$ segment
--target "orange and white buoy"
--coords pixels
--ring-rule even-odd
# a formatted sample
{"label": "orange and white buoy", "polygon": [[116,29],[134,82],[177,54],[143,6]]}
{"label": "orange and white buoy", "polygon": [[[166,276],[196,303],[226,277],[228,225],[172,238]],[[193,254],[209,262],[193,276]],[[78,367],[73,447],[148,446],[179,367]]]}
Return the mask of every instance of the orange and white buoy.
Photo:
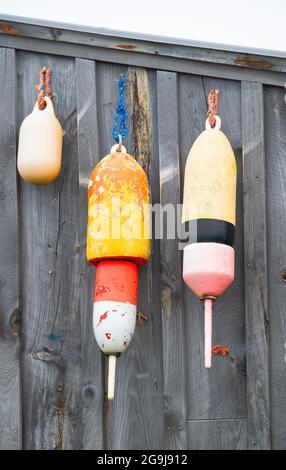
{"label": "orange and white buoy", "polygon": [[185,169],[184,192],[182,222],[189,222],[190,234],[190,243],[184,248],[183,271],[183,277],[185,282],[204,303],[205,307],[205,367],[211,367],[212,344],[212,305],[216,298],[224,292],[234,279],[235,255],[233,247],[235,227],[236,197],[236,160],[230,144],[227,138],[220,129],[221,125],[220,117],[216,115],[213,119],[214,127],[210,126],[209,117],[206,122],[206,130],[201,133],[194,143],[189,153]]}
{"label": "orange and white buoy", "polygon": [[134,334],[136,323],[137,295],[138,289],[138,265],[147,263],[150,252],[150,233],[149,190],[147,177],[144,171],[132,156],[127,153],[124,145],[114,145],[110,153],[97,164],[90,177],[88,192],[88,221],[87,244],[87,258],[89,262],[96,266],[96,275],[94,295],[93,325],[95,338],[99,347],[109,358],[108,391],[108,398],[113,400],[114,396],[116,357],[127,349]]}

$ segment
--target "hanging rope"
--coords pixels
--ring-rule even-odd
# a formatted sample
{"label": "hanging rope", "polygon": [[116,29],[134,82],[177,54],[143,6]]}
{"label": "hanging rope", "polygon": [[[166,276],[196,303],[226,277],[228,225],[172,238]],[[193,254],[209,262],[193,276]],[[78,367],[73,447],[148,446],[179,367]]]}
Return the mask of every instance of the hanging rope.
{"label": "hanging rope", "polygon": [[[49,67],[43,66],[40,71],[39,78],[39,82],[36,86],[36,90],[38,91],[38,104],[40,109],[45,109],[46,105],[46,103],[44,99],[44,96],[52,97],[52,92],[50,84],[51,76],[51,70]],[[45,93],[44,91],[45,88]]]}
{"label": "hanging rope", "polygon": [[217,114],[218,104],[218,100],[219,92],[220,91],[212,89],[214,90],[211,90],[208,96],[208,113],[207,113],[210,125],[213,127],[215,126],[216,120],[215,115]]}
{"label": "hanging rope", "polygon": [[[114,139],[117,143],[121,144],[122,140],[127,136],[128,132],[128,128],[126,122],[128,118],[128,115],[125,108],[124,101],[124,89],[126,81],[125,76],[122,74],[119,79],[118,83],[119,87],[119,100],[116,109],[113,126],[113,135]],[[118,121],[119,123],[119,129],[120,133],[118,135],[117,127],[118,129]]]}

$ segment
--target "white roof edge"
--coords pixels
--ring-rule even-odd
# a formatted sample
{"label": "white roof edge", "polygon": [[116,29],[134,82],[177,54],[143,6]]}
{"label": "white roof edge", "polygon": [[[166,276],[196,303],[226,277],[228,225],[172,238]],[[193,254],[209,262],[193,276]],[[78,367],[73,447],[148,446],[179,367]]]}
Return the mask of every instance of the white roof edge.
{"label": "white roof edge", "polygon": [[7,15],[0,12],[0,21],[8,21],[34,25],[35,26],[40,26],[70,30],[78,32],[89,33],[112,37],[116,37],[130,39],[174,45],[194,47],[205,49],[223,50],[225,51],[239,53],[244,53],[264,56],[286,58],[286,51],[272,50],[230,45],[218,43],[213,43],[205,41],[192,40],[156,35],[116,30],[100,27],[96,27],[48,20],[11,15]]}

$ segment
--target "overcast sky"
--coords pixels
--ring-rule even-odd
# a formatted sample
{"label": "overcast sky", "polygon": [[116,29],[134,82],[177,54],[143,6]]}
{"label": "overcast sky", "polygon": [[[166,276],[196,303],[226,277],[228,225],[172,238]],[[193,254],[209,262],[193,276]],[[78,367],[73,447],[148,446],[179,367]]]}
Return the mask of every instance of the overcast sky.
{"label": "overcast sky", "polygon": [[0,0],[0,13],[72,23],[90,26],[101,27],[125,31],[212,42],[233,45],[285,51],[286,47],[285,31],[286,13],[286,0],[154,0],[23,0]]}

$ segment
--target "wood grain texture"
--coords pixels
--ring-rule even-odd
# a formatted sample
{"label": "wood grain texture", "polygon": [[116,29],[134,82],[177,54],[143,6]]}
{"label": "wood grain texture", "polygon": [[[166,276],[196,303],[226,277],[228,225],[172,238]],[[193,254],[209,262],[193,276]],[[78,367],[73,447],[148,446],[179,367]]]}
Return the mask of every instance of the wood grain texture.
{"label": "wood grain texture", "polygon": [[[142,312],[149,318],[141,324],[137,322],[135,335],[128,349],[117,361],[115,399],[106,406],[106,446],[110,449],[162,449],[163,435],[163,412],[160,388],[161,380],[161,370],[158,364],[157,343],[159,342],[157,320],[159,313],[155,310],[156,306],[152,301],[152,284],[153,280],[151,264],[140,267],[139,276],[138,312]],[[134,69],[128,71],[125,67],[121,67],[110,64],[99,64],[98,71],[98,85],[101,92],[99,96],[99,117],[100,152],[102,157],[108,153],[113,144],[112,129],[114,112],[118,99],[118,79],[121,73],[125,73],[129,80],[126,91],[126,105],[130,115],[135,117],[128,122],[130,127],[128,137],[124,143],[131,154],[135,151],[134,157],[140,159],[149,169],[151,154],[146,154],[146,148],[153,149],[151,129],[144,126],[142,134],[141,128],[135,116],[141,116],[143,111],[149,114],[150,110],[148,102],[150,90],[147,73]],[[146,83],[143,97],[141,83]],[[152,116],[148,115],[148,119],[153,122]],[[138,125],[135,130],[133,126]]]}
{"label": "wood grain texture", "polygon": [[120,49],[106,49],[95,45],[91,46],[77,43],[71,44],[63,42],[57,42],[55,47],[55,43],[41,39],[35,40],[31,38],[0,34],[0,46],[41,53],[50,54],[56,54],[62,56],[84,58],[108,63],[123,64],[130,66],[140,67],[184,73],[236,80],[243,80],[279,86],[284,86],[285,78],[283,73],[274,71],[270,68],[265,70],[252,67],[245,67],[223,63],[212,63],[205,60],[199,60],[182,58],[155,54],[137,53],[132,50]]}
{"label": "wood grain texture", "polygon": [[269,305],[270,361],[270,383],[271,439],[272,449],[286,449],[286,428],[285,424],[286,408],[286,395],[285,391],[286,377],[286,314],[285,310],[286,294],[286,227],[285,223],[286,215],[285,183],[286,179],[286,122],[285,89],[269,87],[264,92],[266,159],[266,169],[267,221],[267,238]]}
{"label": "wood grain texture", "polygon": [[244,243],[245,265],[245,293],[246,327],[247,390],[248,412],[248,447],[254,449],[268,449],[270,445],[269,387],[269,331],[268,295],[267,288],[267,256],[266,233],[265,168],[263,89],[261,84],[242,82],[242,131],[243,153],[243,180],[244,202]]}
{"label": "wood grain texture", "polygon": [[[186,417],[187,413],[186,402],[186,373],[184,332],[185,328],[182,295],[182,269],[181,254],[178,250],[178,238],[170,239],[166,231],[160,245],[161,276],[162,333],[164,385],[163,389],[164,401],[165,431],[165,449],[185,449],[187,444],[187,438]],[[178,127],[177,74],[158,71],[157,76],[159,157],[161,205],[172,204],[175,211],[180,200],[179,136]]]}
{"label": "wood grain texture", "polygon": [[76,449],[81,447],[81,320],[80,297],[80,268],[78,248],[78,168],[75,69],[73,60],[25,53],[20,53],[17,60],[18,80],[18,120],[20,124],[25,116],[32,111],[36,99],[35,84],[38,80],[39,70],[43,64],[51,67],[52,77],[53,100],[56,114],[64,130],[62,167],[60,175],[56,181],[46,187],[36,187],[21,181],[20,188],[21,256],[22,305],[23,311],[23,423],[24,445],[25,449]]}
{"label": "wood grain texture", "polygon": [[17,200],[16,153],[16,73],[15,50],[0,48],[0,117],[1,121],[0,132],[0,253],[0,449],[21,449],[21,435],[22,425],[21,421],[20,370],[20,340],[19,283],[18,207]]}
{"label": "wood grain texture", "polygon": [[220,91],[218,113],[222,120],[222,129],[232,145],[236,158],[238,173],[237,200],[237,219],[235,239],[235,280],[228,290],[215,302],[213,309],[213,345],[222,344],[230,348],[230,353],[227,357],[213,356],[211,369],[205,369],[204,364],[204,324],[203,305],[184,283],[184,290],[185,322],[187,378],[188,390],[188,419],[204,419],[245,418],[247,414],[246,399],[245,335],[244,280],[242,186],[241,129],[240,85],[236,82],[181,75],[179,82],[180,138],[182,174],[184,170],[187,156],[194,141],[204,129],[207,115],[207,95],[212,88]]}
{"label": "wood grain texture", "polygon": [[192,420],[188,421],[189,439],[189,443],[188,448],[191,450],[243,450],[247,449],[247,419],[227,419],[223,420]]}
{"label": "wood grain texture", "polygon": [[89,265],[86,259],[87,204],[87,192],[89,177],[94,167],[99,160],[99,136],[98,132],[96,63],[92,61],[81,59],[76,59],[76,84],[77,112],[79,172],[78,222],[78,231],[77,235],[78,247],[78,259],[80,274],[79,298],[81,315],[81,359],[82,383],[82,449],[101,449],[103,445],[103,418],[104,384],[103,379],[102,354],[95,341],[92,324],[95,268]]}

